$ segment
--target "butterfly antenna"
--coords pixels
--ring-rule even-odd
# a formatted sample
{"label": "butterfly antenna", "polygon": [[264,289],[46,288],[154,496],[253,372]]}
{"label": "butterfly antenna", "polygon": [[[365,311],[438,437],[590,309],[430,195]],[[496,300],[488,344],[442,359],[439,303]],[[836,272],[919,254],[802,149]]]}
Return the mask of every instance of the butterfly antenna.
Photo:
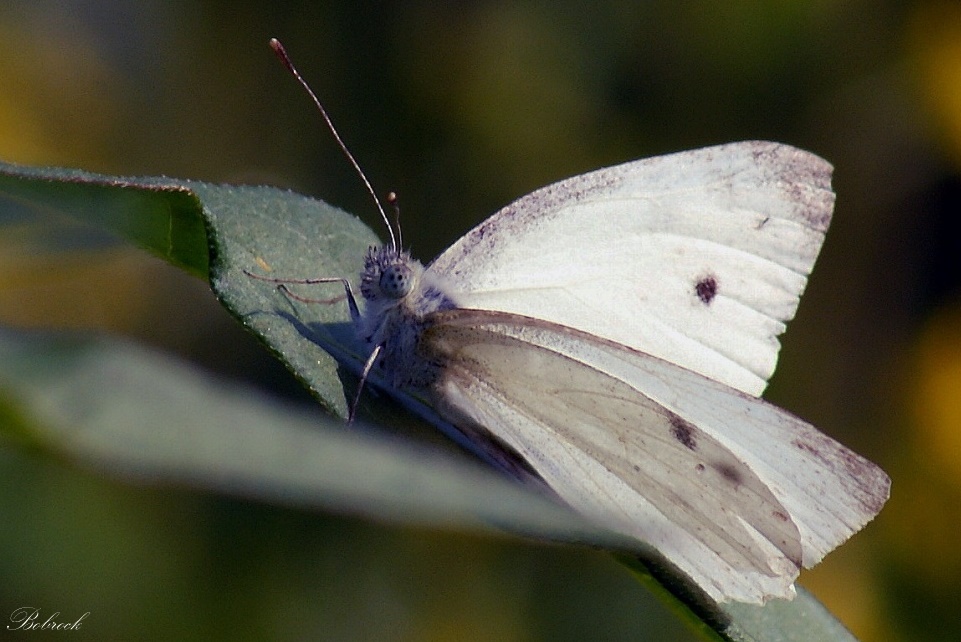
{"label": "butterfly antenna", "polygon": [[276,38],[272,38],[269,43],[272,49],[287,69],[306,91],[323,117],[329,130],[333,135],[338,145],[360,177],[373,200],[389,232],[392,247],[398,251],[401,247],[389,220],[382,205],[365,174],[345,144],[334,126],[330,117],[316,95],[293,64],[283,45]]}
{"label": "butterfly antenna", "polygon": [[394,212],[394,226],[396,229],[399,248],[403,248],[402,232],[402,228],[400,224],[400,209],[397,194],[392,191],[388,193],[386,198],[387,202],[392,208]]}

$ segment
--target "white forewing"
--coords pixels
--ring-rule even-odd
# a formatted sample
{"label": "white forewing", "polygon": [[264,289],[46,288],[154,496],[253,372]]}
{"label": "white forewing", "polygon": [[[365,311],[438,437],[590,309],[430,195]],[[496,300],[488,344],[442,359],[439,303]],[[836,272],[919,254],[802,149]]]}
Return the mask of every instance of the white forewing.
{"label": "white forewing", "polygon": [[548,186],[514,202],[465,235],[431,264],[428,271],[446,282],[460,307],[512,312],[576,328],[662,358],[758,397],[775,367],[783,323],[792,318],[830,221],[834,198],[830,185],[831,166],[817,156],[788,146],[764,142],[742,142],[641,160],[585,174]]}
{"label": "white forewing", "polygon": [[564,502],[608,527],[652,545],[715,599],[760,602],[772,597],[791,597],[800,566],[811,566],[873,518],[888,496],[889,480],[880,469],[785,411],[666,361],[576,330],[512,314],[461,309],[434,314],[421,342],[424,353],[444,366],[435,390],[438,410],[456,423],[482,427],[522,456]]}

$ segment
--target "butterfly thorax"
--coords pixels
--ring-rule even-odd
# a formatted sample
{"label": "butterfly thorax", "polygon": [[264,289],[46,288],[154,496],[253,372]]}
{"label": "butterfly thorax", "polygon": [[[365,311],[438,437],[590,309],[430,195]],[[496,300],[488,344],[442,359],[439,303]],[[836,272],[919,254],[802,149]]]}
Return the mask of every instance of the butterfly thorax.
{"label": "butterfly thorax", "polygon": [[412,387],[423,388],[432,382],[436,375],[436,366],[420,356],[417,349],[420,338],[430,322],[428,317],[431,313],[456,307],[454,300],[409,253],[390,246],[369,247],[361,277],[361,292],[365,301],[365,309],[358,328],[360,338],[373,350],[380,345],[381,353],[376,366],[395,387],[402,388]]}

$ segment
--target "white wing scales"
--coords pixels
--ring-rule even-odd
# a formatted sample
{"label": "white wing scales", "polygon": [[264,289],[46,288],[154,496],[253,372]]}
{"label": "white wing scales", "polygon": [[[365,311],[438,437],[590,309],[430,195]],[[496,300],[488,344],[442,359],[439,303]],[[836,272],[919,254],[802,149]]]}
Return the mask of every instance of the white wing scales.
{"label": "white wing scales", "polygon": [[[366,307],[362,327],[379,329],[380,366],[400,385],[429,386],[438,412],[485,447],[502,449],[505,462],[518,454],[563,501],[611,529],[651,545],[718,601],[762,602],[773,597],[791,597],[800,566],[811,566],[874,518],[887,498],[890,481],[880,469],[786,412],[757,399],[773,371],[785,322],[792,318],[830,222],[834,198],[830,185],[831,165],[812,154],[774,143],[744,142],[637,161],[562,181],[517,200],[467,234],[425,269],[394,247],[381,248],[364,272]],[[381,281],[401,276],[417,290],[380,290]],[[411,378],[411,367],[431,377]]]}
{"label": "white wing scales", "polygon": [[880,469],[785,411],[667,362],[575,330],[509,314],[472,310],[453,310],[435,315],[421,342],[430,357],[444,363],[436,407],[452,421],[480,424],[524,457],[566,503],[612,529],[652,544],[715,599],[760,602],[772,597],[791,597],[800,565],[810,566],[862,527],[879,511],[888,495],[889,480]]}
{"label": "white wing scales", "polygon": [[774,368],[785,321],[792,318],[830,221],[834,197],[830,189],[831,165],[812,154],[776,143],[744,142],[646,159],[578,176],[538,190],[500,211],[456,242],[427,268],[446,283],[461,307],[512,312],[580,329],[671,361],[755,396],[760,395]]}

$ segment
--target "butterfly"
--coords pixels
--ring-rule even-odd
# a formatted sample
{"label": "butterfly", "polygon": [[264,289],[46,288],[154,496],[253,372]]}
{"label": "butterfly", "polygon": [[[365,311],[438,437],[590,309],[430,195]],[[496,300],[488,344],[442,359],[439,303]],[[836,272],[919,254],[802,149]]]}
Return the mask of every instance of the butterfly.
{"label": "butterfly", "polygon": [[772,598],[791,599],[800,569],[812,567],[876,516],[889,496],[890,480],[880,468],[786,411],[759,398],[775,368],[780,335],[794,314],[833,215],[832,166],[818,156],[783,144],[749,141],[654,157],[586,173],[534,191],[492,215],[426,266],[409,256],[391,229],[391,242],[368,249],[361,275],[362,307],[344,278],[307,279],[298,282],[344,282],[352,321],[368,355],[361,381],[371,375],[388,390],[427,399],[442,418],[520,477],[536,481],[566,505],[611,530],[652,547],[713,600],[761,603]]}

